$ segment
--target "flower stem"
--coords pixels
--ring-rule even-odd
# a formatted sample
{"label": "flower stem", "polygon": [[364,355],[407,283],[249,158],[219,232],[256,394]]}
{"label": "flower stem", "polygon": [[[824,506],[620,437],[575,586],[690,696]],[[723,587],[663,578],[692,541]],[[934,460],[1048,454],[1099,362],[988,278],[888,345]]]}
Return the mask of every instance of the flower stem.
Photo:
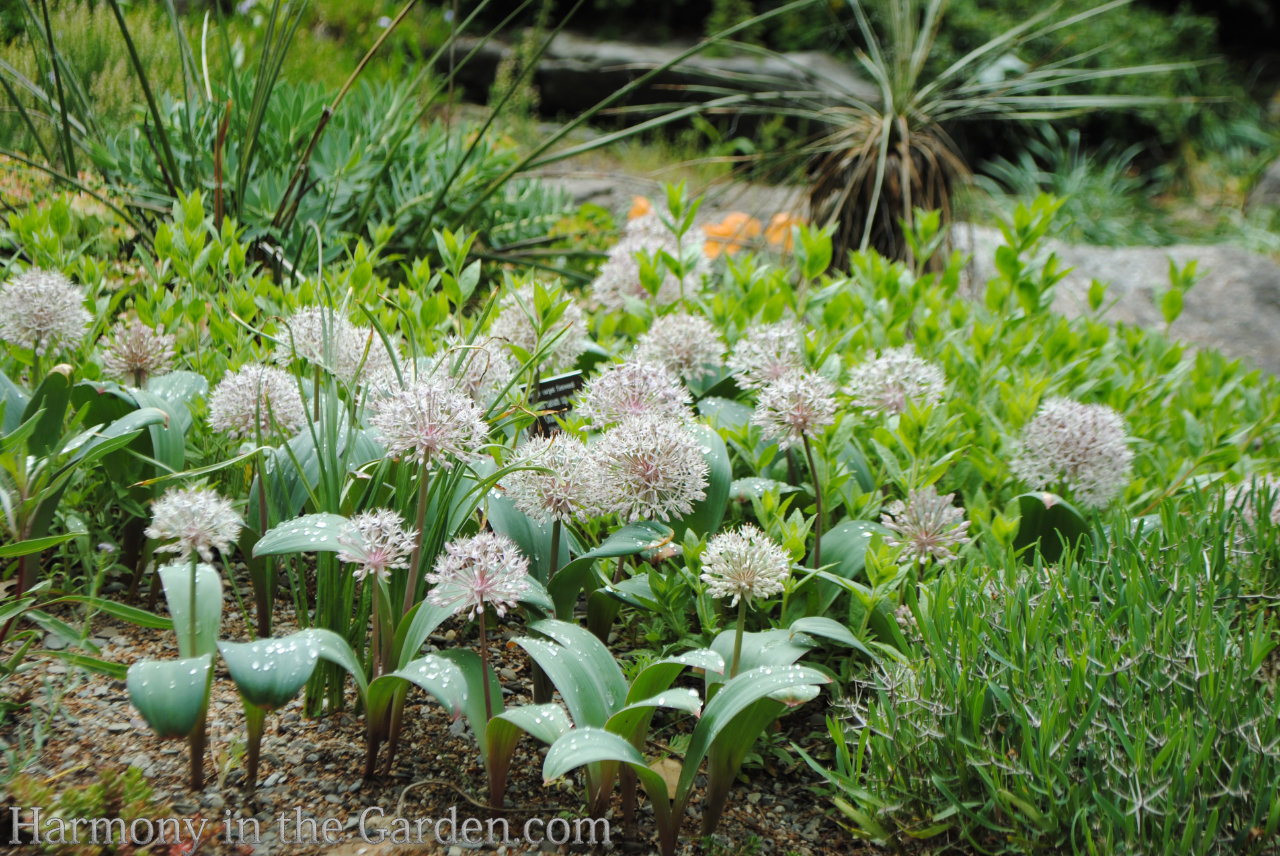
{"label": "flower stem", "polygon": [[485,626],[485,620],[486,616],[483,599],[480,603],[479,621],[480,653],[482,663],[481,674],[484,696],[486,716],[486,722],[491,721],[493,717],[490,682],[490,669]]}
{"label": "flower stem", "polygon": [[813,484],[816,508],[815,537],[813,556],[814,556],[814,569],[821,568],[820,543],[824,528],[824,511],[822,491],[810,442],[806,435],[803,442]]}
{"label": "flower stem", "polygon": [[744,636],[747,600],[747,596],[740,596],[738,613],[736,625],[734,651],[731,664],[729,678],[731,679],[737,675],[739,667],[743,634]]}
{"label": "flower stem", "polygon": [[197,584],[198,556],[194,551],[191,555],[191,568],[189,592],[189,612],[188,616],[189,628],[188,632],[189,644],[189,651],[188,656],[195,657],[199,655],[198,646],[198,632],[196,614],[196,604],[197,598],[196,594]]}

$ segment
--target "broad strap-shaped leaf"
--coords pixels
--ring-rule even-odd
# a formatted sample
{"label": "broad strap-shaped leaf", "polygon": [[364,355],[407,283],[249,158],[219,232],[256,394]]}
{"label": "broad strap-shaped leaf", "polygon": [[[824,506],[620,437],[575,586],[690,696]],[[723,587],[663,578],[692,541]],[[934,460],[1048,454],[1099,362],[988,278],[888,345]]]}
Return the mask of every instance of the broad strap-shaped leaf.
{"label": "broad strap-shaped leaf", "polygon": [[752,408],[737,401],[713,396],[700,399],[696,405],[699,413],[707,417],[715,428],[736,431],[744,430],[750,423],[753,412]]}
{"label": "broad strap-shaped leaf", "polygon": [[797,487],[777,480],[759,477],[745,477],[731,482],[729,492],[729,499],[743,501],[761,497],[772,491],[776,491],[781,495],[798,491]]}
{"label": "broad strap-shaped leaf", "polygon": [[506,710],[494,716],[486,727],[485,763],[489,778],[492,801],[499,802],[505,790],[511,761],[520,738],[524,734],[549,745],[571,729],[572,725],[567,715],[559,705],[553,704],[528,705]]}
{"label": "broad strap-shaped leaf", "polygon": [[[531,630],[550,638],[564,648],[577,662],[581,662],[586,670],[586,676],[595,685],[597,694],[602,696],[609,711],[617,710],[625,701],[627,694],[627,685],[625,677],[609,649],[593,634],[578,625],[553,619],[548,619],[530,624]],[[600,725],[604,722],[581,722],[575,717],[575,725]]]}
{"label": "broad strap-shaped leaf", "polygon": [[730,727],[736,717],[753,704],[778,692],[802,684],[820,685],[828,683],[828,678],[816,670],[799,666],[767,666],[742,672],[727,682],[707,703],[695,728],[687,751],[674,803],[675,815],[680,816],[691,792],[698,769],[715,741],[723,739],[733,743],[754,743],[760,732],[747,733],[745,729],[734,729]]}
{"label": "broad strap-shaped leaf", "polygon": [[503,712],[501,686],[491,669],[486,676],[479,654],[475,650],[455,648],[434,655],[449,661],[457,667],[465,682],[466,693],[462,709],[483,757],[487,757],[487,713],[484,700],[484,685],[481,680],[487,679],[490,687],[490,695],[495,716]]}
{"label": "broad strap-shaped leaf", "polygon": [[697,717],[702,709],[702,699],[697,691],[685,688],[671,688],[652,697],[628,704],[611,716],[605,726],[606,730],[624,737],[634,744],[647,734],[649,723],[655,711],[660,707],[685,712]]}
{"label": "broad strap-shaped leaf", "polygon": [[[181,656],[190,657],[216,653],[222,609],[222,588],[220,576],[211,566],[201,563],[195,567],[195,616],[190,613],[192,578],[192,567],[188,559],[166,565],[159,570],[167,603],[177,637]],[[190,630],[194,621],[196,631],[196,650],[191,650]]]}
{"label": "broad strap-shaped leaf", "polygon": [[144,429],[150,426],[167,424],[167,416],[163,410],[151,407],[145,407],[131,412],[102,428],[89,431],[72,440],[71,446],[77,449],[70,461],[71,464],[88,463],[127,445]]}
{"label": "broad strap-shaped leaf", "polygon": [[848,627],[832,619],[819,616],[798,619],[791,624],[789,629],[793,634],[798,633],[823,638],[855,649],[874,659],[873,655],[866,645],[853,634]]}
{"label": "broad strap-shaped leaf", "polygon": [[[506,536],[515,542],[530,563],[530,576],[545,586],[554,573],[554,569],[550,569],[553,523],[535,521],[517,508],[513,502],[496,491],[489,491],[485,496],[487,520],[494,531]],[[557,563],[563,566],[571,556],[571,541],[568,527],[561,526]]]}
{"label": "broad strap-shaped leaf", "polygon": [[338,634],[329,630],[318,628],[311,628],[291,635],[284,639],[303,638],[303,643],[316,650],[319,658],[339,666],[349,673],[356,682],[360,700],[366,701],[368,693],[368,682],[362,666],[348,642]]}
{"label": "broad strap-shaped leaf", "polygon": [[272,528],[260,538],[253,548],[254,557],[300,552],[346,550],[356,557],[364,555],[359,536],[350,528],[348,518],[327,512],[301,516],[284,522]]}
{"label": "broad strap-shaped leaf", "polygon": [[[815,646],[814,642],[806,636],[793,633],[786,629],[773,629],[765,631],[743,633],[738,672],[742,673],[760,667],[771,667],[786,666],[795,662]],[[722,657],[727,668],[731,664],[735,642],[735,630],[728,629],[719,633],[713,641],[711,648]],[[708,669],[706,677],[708,685],[725,681],[728,675],[724,670],[716,674]]]}
{"label": "broad strap-shaped leaf", "polygon": [[400,621],[395,634],[392,650],[396,657],[396,664],[409,662],[415,659],[429,636],[446,620],[454,614],[454,610],[422,600],[413,606]]}
{"label": "broad strap-shaped leaf", "polygon": [[171,661],[141,661],[129,667],[126,682],[131,701],[154,731],[161,737],[175,738],[188,736],[203,718],[206,705],[206,694],[212,670],[212,657],[208,653],[201,656]]}
{"label": "broad strap-shaped leaf", "polygon": [[369,683],[366,707],[366,717],[376,720],[384,716],[390,705],[397,689],[406,682],[420,687],[442,704],[454,720],[462,716],[468,699],[467,680],[459,668],[447,658],[433,654],[428,654],[393,672],[380,676]]}
{"label": "broad strap-shaped leaf", "polygon": [[61,371],[50,371],[32,392],[21,415],[20,424],[36,418],[35,428],[28,440],[28,453],[40,458],[48,455],[64,437],[64,425],[70,400],[71,383],[69,376]]}
{"label": "broad strap-shaped leaf", "polygon": [[707,673],[722,674],[727,666],[723,656],[711,649],[699,649],[656,661],[645,666],[633,681],[628,691],[626,700],[628,704],[653,696],[669,688],[681,671],[687,668],[700,669]]}
{"label": "broad strap-shaped leaf", "polygon": [[673,533],[669,527],[652,521],[639,521],[628,525],[611,534],[603,543],[564,566],[546,586],[555,604],[556,614],[561,620],[571,618],[573,607],[595,560],[635,555],[657,547],[671,540]]}
{"label": "broad strap-shaped leaf", "polygon": [[0,418],[0,436],[9,434],[17,428],[23,421],[23,414],[30,399],[29,395],[14,383],[4,372],[0,370]]}
{"label": "broad strap-shaped leaf", "polygon": [[306,629],[282,638],[239,643],[223,641],[217,645],[232,680],[245,700],[262,710],[273,710],[286,704],[305,686],[320,659],[320,647],[328,641],[323,635],[332,632],[319,629]]}
{"label": "broad strap-shaped leaf", "polygon": [[1035,543],[1046,562],[1056,562],[1061,558],[1065,545],[1076,546],[1085,546],[1089,544],[1089,525],[1079,510],[1059,496],[1046,492],[1033,492],[1020,495],[1017,499],[1021,515],[1018,530],[1014,540],[1015,549],[1021,551],[1026,559],[1030,560],[1033,551],[1026,549]]}

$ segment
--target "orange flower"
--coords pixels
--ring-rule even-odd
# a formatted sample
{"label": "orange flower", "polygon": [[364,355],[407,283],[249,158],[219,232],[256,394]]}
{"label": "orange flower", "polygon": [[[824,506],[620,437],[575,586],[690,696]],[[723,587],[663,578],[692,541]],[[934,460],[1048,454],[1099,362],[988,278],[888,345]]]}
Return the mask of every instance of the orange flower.
{"label": "orange flower", "polygon": [[781,246],[783,251],[790,252],[793,248],[792,226],[804,225],[804,218],[784,212],[779,212],[773,216],[764,234],[767,242],[772,246]]}
{"label": "orange flower", "polygon": [[652,205],[650,201],[647,197],[636,195],[633,199],[632,205],[628,213],[628,220],[633,220],[652,212]]}
{"label": "orange flower", "polygon": [[742,212],[732,212],[719,223],[706,224],[702,228],[708,239],[704,245],[704,252],[709,259],[714,259],[722,252],[732,254],[743,248],[747,242],[760,236],[761,226],[759,220]]}

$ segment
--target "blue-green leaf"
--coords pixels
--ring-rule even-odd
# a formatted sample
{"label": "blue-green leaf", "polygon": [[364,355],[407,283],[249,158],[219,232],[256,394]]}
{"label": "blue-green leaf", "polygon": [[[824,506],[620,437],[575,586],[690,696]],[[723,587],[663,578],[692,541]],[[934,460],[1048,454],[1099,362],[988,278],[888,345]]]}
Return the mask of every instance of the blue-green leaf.
{"label": "blue-green leaf", "polygon": [[129,666],[126,683],[131,700],[142,716],[159,736],[173,738],[188,736],[204,716],[212,667],[210,654],[172,661],[142,661]]}

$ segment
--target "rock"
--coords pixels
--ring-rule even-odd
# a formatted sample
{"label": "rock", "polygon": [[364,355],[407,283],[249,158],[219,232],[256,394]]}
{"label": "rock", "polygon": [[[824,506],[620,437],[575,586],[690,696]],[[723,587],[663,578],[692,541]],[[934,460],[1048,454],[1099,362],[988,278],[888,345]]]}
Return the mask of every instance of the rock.
{"label": "rock", "polygon": [[[1171,336],[1195,347],[1216,349],[1231,359],[1244,359],[1249,365],[1280,376],[1280,339],[1274,332],[1280,328],[1280,266],[1265,256],[1228,246],[1177,245],[1166,247],[1091,247],[1048,241],[1045,248],[1057,255],[1061,269],[1073,269],[1056,287],[1054,309],[1072,317],[1089,313],[1088,292],[1093,278],[1109,284],[1103,304],[1106,319],[1159,330],[1165,327],[1158,301],[1169,286],[1169,261],[1181,268],[1197,260],[1200,280],[1185,294],[1183,311],[1170,330]],[[958,249],[973,253],[971,282],[978,284],[978,295],[983,284],[994,276],[994,249],[1003,241],[998,229],[958,224],[953,231]]]}
{"label": "rock", "polygon": [[1246,211],[1251,212],[1262,207],[1280,207],[1280,158],[1270,164],[1261,177],[1251,190],[1246,201]]}

